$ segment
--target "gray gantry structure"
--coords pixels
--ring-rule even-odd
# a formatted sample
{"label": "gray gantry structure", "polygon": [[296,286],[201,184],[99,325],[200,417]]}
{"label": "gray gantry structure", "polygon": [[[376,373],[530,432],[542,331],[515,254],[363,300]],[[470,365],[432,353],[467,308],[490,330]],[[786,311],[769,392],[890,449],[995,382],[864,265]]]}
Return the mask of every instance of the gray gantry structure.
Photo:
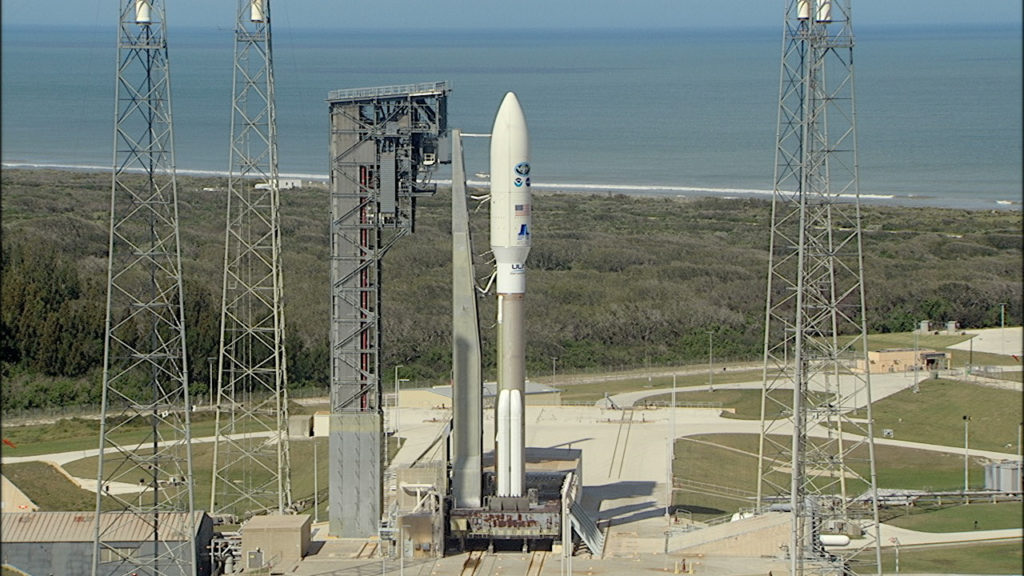
{"label": "gray gantry structure", "polygon": [[230,156],[227,207],[216,429],[210,508],[212,514],[240,517],[269,512],[283,513],[291,506],[286,367],[277,144],[271,34],[270,0],[237,0]]}
{"label": "gray gantry structure", "polygon": [[[188,378],[171,107],[170,79],[163,3],[158,0],[122,0],[119,14],[113,172],[112,180],[102,402],[92,575],[114,574],[181,575],[196,573],[194,490],[190,436]],[[127,524],[144,545],[124,547],[124,531],[117,528]],[[185,513],[186,522],[171,521]]]}
{"label": "gray gantry structure", "polygon": [[[793,516],[790,546],[791,574],[846,574],[858,572],[881,573],[870,386],[867,352],[854,96],[853,40],[849,0],[787,0],[783,42],[765,327],[763,385],[759,455],[758,507],[775,502],[789,503]],[[840,553],[828,550],[823,535],[863,536],[860,545]]]}
{"label": "gray gantry structure", "polygon": [[381,377],[381,260],[398,239],[414,230],[416,198],[436,192],[429,179],[432,168],[448,159],[438,156],[447,152],[447,99],[450,89],[445,82],[332,91],[328,98],[330,115],[331,289],[330,345],[331,351],[331,408],[329,442],[329,533],[341,537],[368,537],[377,535],[381,526],[384,440]]}

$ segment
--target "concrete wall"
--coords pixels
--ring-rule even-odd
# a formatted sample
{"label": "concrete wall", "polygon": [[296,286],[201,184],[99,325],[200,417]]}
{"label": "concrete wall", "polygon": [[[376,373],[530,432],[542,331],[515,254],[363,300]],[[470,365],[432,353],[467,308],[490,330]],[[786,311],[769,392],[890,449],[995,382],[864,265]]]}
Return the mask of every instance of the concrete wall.
{"label": "concrete wall", "polygon": [[426,486],[433,486],[437,493],[443,495],[447,490],[443,465],[439,462],[432,462],[427,465],[411,468],[401,468],[397,470],[398,498],[398,506],[400,511],[412,511],[418,503],[420,498],[427,493]]}
{"label": "concrete wall", "polygon": [[313,416],[313,437],[329,437],[330,416],[330,412],[326,411],[318,411]]}
{"label": "concrete wall", "polygon": [[[925,355],[941,355],[937,351],[929,349],[920,349],[916,351],[911,348],[906,349],[893,349],[869,351],[868,356],[872,373],[899,373],[913,370],[915,365],[922,371],[928,367],[923,359]],[[940,366],[935,366],[936,369],[947,369],[949,362],[949,354],[944,354],[945,362]],[[858,369],[863,370],[863,362],[858,359]]]}
{"label": "concrete wall", "polygon": [[0,511],[5,512],[29,512],[38,510],[38,506],[33,503],[21,490],[4,476],[0,476]]}
{"label": "concrete wall", "polygon": [[[437,408],[443,407],[452,409],[452,400],[450,396],[439,393],[430,388],[401,390],[399,402],[400,407]],[[561,392],[556,390],[551,392],[527,393],[525,397],[527,406],[542,406],[561,405]],[[493,397],[485,397],[483,401],[486,406],[493,407]]]}
{"label": "concrete wall", "polygon": [[399,553],[406,558],[440,558],[443,553],[443,544],[437,520],[440,516],[435,516],[430,514],[418,513],[416,514],[399,516]]}
{"label": "concrete wall", "polygon": [[289,436],[296,439],[303,438],[308,438],[312,436],[313,432],[313,417],[309,415],[294,415],[289,417],[288,426]]}
{"label": "concrete wall", "polygon": [[789,514],[773,512],[758,516],[718,525],[672,537],[669,546],[670,551],[691,555],[697,554],[727,556],[762,557],[779,557],[789,545],[791,523]]}
{"label": "concrete wall", "polygon": [[444,405],[447,409],[452,407],[452,402],[451,398],[437,393],[429,388],[400,390],[399,406],[404,407],[432,408]]}
{"label": "concrete wall", "polygon": [[528,394],[526,397],[526,404],[529,406],[556,406],[561,405],[561,391],[553,391],[555,392],[532,394]]}
{"label": "concrete wall", "polygon": [[310,540],[311,522],[309,515],[284,516],[276,515],[254,517],[242,527],[242,566],[246,567],[250,552],[258,550],[262,553],[264,565],[272,567],[287,567],[298,563],[308,552]]}

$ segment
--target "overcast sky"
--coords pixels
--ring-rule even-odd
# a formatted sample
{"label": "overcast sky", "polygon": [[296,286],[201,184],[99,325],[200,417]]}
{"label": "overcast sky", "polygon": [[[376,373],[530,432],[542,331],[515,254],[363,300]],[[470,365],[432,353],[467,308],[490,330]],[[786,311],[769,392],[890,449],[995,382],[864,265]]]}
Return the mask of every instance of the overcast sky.
{"label": "overcast sky", "polygon": [[[273,0],[274,27],[302,28],[377,29],[415,28],[499,29],[504,30],[550,28],[717,28],[778,26],[785,0],[521,0],[517,2],[499,0]],[[1002,23],[1021,25],[1022,0],[854,0],[853,15],[855,27],[908,23],[955,25]],[[2,0],[3,25],[65,25],[106,26],[116,19],[121,0]],[[168,24],[184,26],[233,26],[236,0],[165,0]]]}

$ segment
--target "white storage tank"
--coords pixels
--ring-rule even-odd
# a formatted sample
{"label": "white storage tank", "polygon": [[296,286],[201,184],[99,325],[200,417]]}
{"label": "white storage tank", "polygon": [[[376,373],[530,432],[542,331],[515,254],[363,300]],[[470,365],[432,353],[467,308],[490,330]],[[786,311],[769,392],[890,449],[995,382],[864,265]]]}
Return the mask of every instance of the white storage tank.
{"label": "white storage tank", "polygon": [[820,543],[826,547],[835,546],[847,546],[850,542],[850,537],[842,534],[824,534],[819,536]]}
{"label": "white storage tank", "polygon": [[985,489],[1000,492],[1022,492],[1022,467],[1020,461],[1008,460],[989,463],[985,465]]}

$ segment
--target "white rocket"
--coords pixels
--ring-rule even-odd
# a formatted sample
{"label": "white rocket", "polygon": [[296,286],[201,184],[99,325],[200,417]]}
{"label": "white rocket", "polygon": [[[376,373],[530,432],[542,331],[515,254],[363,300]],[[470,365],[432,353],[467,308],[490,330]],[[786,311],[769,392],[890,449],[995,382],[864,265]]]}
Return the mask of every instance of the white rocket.
{"label": "white rocket", "polygon": [[523,112],[515,93],[509,92],[505,96],[497,112],[490,138],[490,241],[497,267],[497,354],[498,380],[497,384],[495,460],[498,497],[519,497],[524,495],[525,475],[525,424],[524,411],[525,365],[524,327],[525,264],[531,245],[532,221],[528,132]]}

